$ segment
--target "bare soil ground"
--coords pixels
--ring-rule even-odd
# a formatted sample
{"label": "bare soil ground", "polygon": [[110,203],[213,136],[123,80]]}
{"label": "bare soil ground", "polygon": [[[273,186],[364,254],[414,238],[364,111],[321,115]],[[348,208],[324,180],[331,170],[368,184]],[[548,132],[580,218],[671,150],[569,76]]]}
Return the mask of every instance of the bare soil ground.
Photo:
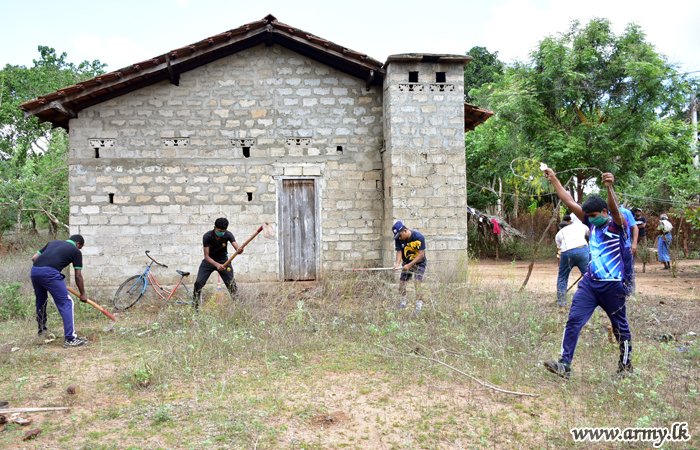
{"label": "bare soil ground", "polygon": [[[700,448],[700,341],[689,332],[700,333],[700,261],[679,261],[677,279],[657,264],[638,270],[638,297],[629,301],[637,375],[621,381],[613,377],[618,346],[606,342],[606,316],[597,313],[581,334],[573,378],[568,384],[542,369],[541,360],[555,357],[567,317],[554,307],[557,263],[537,263],[525,293],[518,293],[529,263],[485,260],[469,265],[469,284],[427,281],[429,304],[417,321],[394,311],[396,279],[368,274],[333,278],[317,284],[239,285],[244,296],[239,303],[209,303],[205,312],[195,315],[184,306],[163,305],[150,296],[129,311],[116,313],[120,323],[110,334],[101,332],[105,319],[84,305],[76,305],[78,328],[92,340],[88,348],[62,349],[61,339],[37,346],[31,318],[0,322],[0,397],[14,407],[71,406],[71,411],[24,414],[34,422],[25,428],[11,423],[0,434],[0,447],[11,449],[340,449],[411,449],[652,448],[650,443],[573,443],[568,430],[575,426],[671,426],[672,422],[689,421],[692,441],[663,445],[675,449]],[[455,372],[419,356],[441,360],[487,383],[539,397],[499,394]],[[26,431],[41,427],[42,433],[29,441],[21,441]],[[61,320],[54,311],[49,326],[60,331]],[[65,392],[68,385],[80,386],[75,396]]]}
{"label": "bare soil ground", "polygon": [[[658,262],[646,265],[646,271],[641,263],[636,263],[635,268],[637,295],[657,295],[666,298],[691,299],[700,299],[700,260],[678,260],[676,268],[676,277],[674,278],[670,270],[662,270],[663,265]],[[486,283],[505,283],[517,288],[521,286],[526,276],[530,261],[517,261],[513,262],[489,259],[478,261],[474,268],[477,273],[477,278]],[[551,294],[552,298],[556,299],[556,285],[558,273],[558,264],[556,260],[536,262],[526,288],[532,292]],[[580,274],[577,268],[570,273],[569,286],[579,278]],[[577,290],[575,286],[569,291],[570,295]]]}

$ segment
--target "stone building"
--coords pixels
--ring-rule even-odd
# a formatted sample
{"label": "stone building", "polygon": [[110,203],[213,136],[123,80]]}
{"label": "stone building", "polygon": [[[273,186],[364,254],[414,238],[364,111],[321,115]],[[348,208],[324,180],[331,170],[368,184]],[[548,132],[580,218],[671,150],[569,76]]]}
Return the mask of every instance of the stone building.
{"label": "stone building", "polygon": [[422,232],[428,240],[428,257],[435,270],[462,257],[466,249],[467,220],[464,131],[483,122],[492,114],[464,103],[463,70],[470,56],[437,54],[403,54],[390,56],[385,64],[269,17],[47,95],[21,105],[26,113],[70,131],[70,230],[85,236],[86,277],[112,287],[145,265],[145,249],[172,268],[195,272],[202,257],[201,237],[219,216],[227,217],[239,244],[244,241],[266,220],[277,229],[277,242],[258,237],[233,264],[239,280],[314,280],[326,272],[351,267],[392,265],[395,257],[390,227],[397,219]]}

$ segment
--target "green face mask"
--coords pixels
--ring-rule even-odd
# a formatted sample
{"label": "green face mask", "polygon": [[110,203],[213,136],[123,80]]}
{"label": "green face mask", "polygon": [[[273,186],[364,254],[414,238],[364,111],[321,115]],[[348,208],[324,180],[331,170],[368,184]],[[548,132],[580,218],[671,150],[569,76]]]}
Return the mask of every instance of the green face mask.
{"label": "green face mask", "polygon": [[225,232],[220,232],[215,230],[215,234],[219,237],[223,237],[225,234]]}
{"label": "green face mask", "polygon": [[594,226],[599,227],[603,226],[604,225],[608,222],[608,218],[602,216],[602,214],[594,218],[589,218],[589,220]]}

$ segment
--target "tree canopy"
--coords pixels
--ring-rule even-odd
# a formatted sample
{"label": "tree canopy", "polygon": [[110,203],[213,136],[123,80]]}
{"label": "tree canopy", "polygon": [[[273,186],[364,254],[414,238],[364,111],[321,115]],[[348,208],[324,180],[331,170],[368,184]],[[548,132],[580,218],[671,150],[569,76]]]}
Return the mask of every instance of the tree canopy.
{"label": "tree canopy", "polygon": [[66,52],[58,55],[52,47],[39,46],[40,59],[33,61],[33,67],[7,65],[0,72],[0,178],[2,185],[0,192],[0,235],[9,228],[29,222],[35,227],[37,219],[47,223],[52,230],[56,226],[66,226],[68,222],[68,172],[67,168],[68,136],[63,129],[52,129],[49,123],[40,124],[35,116],[26,117],[18,107],[22,103],[103,73],[105,65],[97,61],[85,61],[77,65],[67,62]]}
{"label": "tree canopy", "polygon": [[[513,174],[509,163],[517,156],[544,162],[561,174],[564,182],[573,175],[575,183],[571,193],[580,201],[587,183],[597,177],[601,171],[615,173],[617,182],[646,196],[698,193],[697,173],[691,165],[692,129],[685,119],[690,94],[698,85],[677,72],[677,68],[648,41],[639,25],[629,24],[621,35],[614,35],[609,20],[597,18],[584,25],[575,20],[566,32],[544,38],[530,56],[530,61],[507,66],[502,74],[496,73],[493,80],[471,90],[470,95],[482,105],[496,112],[496,116],[466,136],[468,167],[479,167],[478,171],[469,171],[481,185],[492,180],[496,171],[513,192],[518,180],[526,179]],[[672,169],[675,177],[658,178],[663,172]],[[479,165],[488,160],[484,170]]]}

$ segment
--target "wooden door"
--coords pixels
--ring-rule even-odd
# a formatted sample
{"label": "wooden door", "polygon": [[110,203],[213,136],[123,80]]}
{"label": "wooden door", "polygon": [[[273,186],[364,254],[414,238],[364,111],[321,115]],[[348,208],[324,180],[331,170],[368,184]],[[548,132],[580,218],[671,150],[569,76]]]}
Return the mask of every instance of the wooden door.
{"label": "wooden door", "polygon": [[317,252],[316,231],[317,221],[316,212],[315,179],[283,179],[280,203],[282,236],[281,243],[281,256],[283,277],[285,281],[292,281],[315,280],[317,272]]}

